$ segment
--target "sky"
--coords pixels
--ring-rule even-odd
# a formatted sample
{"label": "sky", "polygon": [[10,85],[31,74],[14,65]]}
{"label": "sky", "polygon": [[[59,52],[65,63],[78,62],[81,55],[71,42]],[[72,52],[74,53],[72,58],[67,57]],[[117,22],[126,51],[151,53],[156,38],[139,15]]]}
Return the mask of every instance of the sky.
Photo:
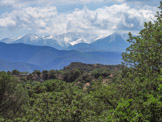
{"label": "sky", "polygon": [[110,34],[114,32],[125,33],[131,32],[137,34],[143,28],[144,22],[153,21],[155,20],[155,15],[161,0],[0,0],[0,39],[5,38],[16,38],[27,34],[32,33],[39,35],[58,35],[70,32],[76,32],[81,33],[94,34],[100,37]]}

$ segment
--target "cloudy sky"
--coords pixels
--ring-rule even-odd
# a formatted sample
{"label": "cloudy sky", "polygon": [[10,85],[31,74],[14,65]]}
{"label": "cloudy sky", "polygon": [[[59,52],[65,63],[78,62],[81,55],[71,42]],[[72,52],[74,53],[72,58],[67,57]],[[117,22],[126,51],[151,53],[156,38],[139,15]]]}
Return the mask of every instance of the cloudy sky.
{"label": "cloudy sky", "polygon": [[61,34],[69,32],[78,32],[82,33],[95,34],[98,36],[102,36],[110,34],[114,32],[126,33],[129,32],[138,33],[140,29],[142,29],[144,21],[152,21],[155,19],[154,16],[156,14],[157,8],[160,4],[160,0],[0,0],[0,39],[7,37],[11,38],[15,38],[30,33],[34,33],[40,35],[54,35]]}

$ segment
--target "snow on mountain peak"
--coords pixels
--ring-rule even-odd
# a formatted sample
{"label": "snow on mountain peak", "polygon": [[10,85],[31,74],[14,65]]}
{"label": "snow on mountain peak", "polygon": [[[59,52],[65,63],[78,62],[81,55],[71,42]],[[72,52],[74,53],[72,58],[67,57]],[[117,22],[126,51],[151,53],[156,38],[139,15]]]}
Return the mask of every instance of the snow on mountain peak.
{"label": "snow on mountain peak", "polygon": [[47,39],[54,39],[54,36],[50,35],[48,36],[43,36],[40,38]]}
{"label": "snow on mountain peak", "polygon": [[19,39],[20,40],[24,40],[25,42],[30,41],[35,41],[39,39],[39,38],[40,37],[35,34],[28,34]]}
{"label": "snow on mountain peak", "polygon": [[69,32],[64,34],[58,35],[54,35],[39,36],[35,34],[28,34],[24,36],[21,37],[21,36],[15,39],[11,39],[7,38],[0,41],[2,42],[9,43],[21,43],[35,45],[44,46],[48,46],[53,47],[59,49],[66,49],[68,47],[73,46],[80,43],[87,43],[89,44],[95,42],[99,40],[103,40],[108,38],[108,42],[110,43],[118,40],[123,37],[122,35],[118,33],[114,33],[105,37],[101,36],[99,37],[96,35],[85,33]]}
{"label": "snow on mountain peak", "polygon": [[80,38],[75,41],[69,43],[73,46],[80,43],[87,43],[87,41],[83,39]]}
{"label": "snow on mountain peak", "polygon": [[13,40],[17,40],[23,37],[24,36],[20,36],[15,39]]}

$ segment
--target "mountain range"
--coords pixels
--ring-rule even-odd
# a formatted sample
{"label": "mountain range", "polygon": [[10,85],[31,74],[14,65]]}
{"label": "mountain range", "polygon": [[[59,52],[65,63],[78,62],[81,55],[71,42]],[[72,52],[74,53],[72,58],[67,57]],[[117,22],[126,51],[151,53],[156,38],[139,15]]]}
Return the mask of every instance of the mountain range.
{"label": "mountain range", "polygon": [[74,50],[86,52],[93,51],[112,51],[121,52],[125,51],[125,50],[129,45],[129,43],[128,43],[124,40],[120,34],[116,33],[113,34],[108,36],[100,39],[98,39],[91,43],[90,44],[86,43],[80,43],[73,46],[68,47],[67,49],[72,50]]}
{"label": "mountain range", "polygon": [[20,43],[33,45],[42,46],[47,46],[55,48],[61,50],[75,50],[84,52],[93,51],[114,51],[123,52],[129,45],[126,41],[124,36],[120,34],[116,33],[114,33],[108,36],[102,38],[98,38],[94,35],[90,35],[83,33],[75,33],[70,32],[65,34],[53,36],[39,36],[35,34],[28,34],[24,36],[14,39],[7,38],[0,40],[0,42],[9,43]]}
{"label": "mountain range", "polygon": [[70,46],[80,43],[94,40],[96,37],[96,36],[83,33],[79,33],[70,32],[60,35],[54,35],[56,36],[51,35],[43,36],[39,36],[35,34],[28,34],[24,36],[21,36],[17,38],[13,39],[9,38],[5,38],[1,40],[0,41],[0,42],[9,43],[21,43],[34,45],[41,46],[48,46],[53,47],[57,49],[65,49]]}
{"label": "mountain range", "polygon": [[19,38],[15,39],[5,39],[1,40],[0,45],[0,70],[2,71],[6,71],[10,70],[17,69],[21,71],[26,71],[31,72],[36,69],[41,70],[61,69],[63,67],[68,65],[73,62],[80,62],[92,64],[100,63],[101,64],[109,64],[113,65],[116,64],[120,64],[122,60],[121,55],[121,54],[129,45],[123,38],[120,34],[116,33],[113,34],[103,38],[98,39],[89,43],[84,39],[82,38],[87,36],[88,40],[90,37],[88,39],[88,35],[81,36],[80,34],[70,33],[67,34],[54,37],[55,36],[44,36],[40,37],[34,34],[29,34]]}

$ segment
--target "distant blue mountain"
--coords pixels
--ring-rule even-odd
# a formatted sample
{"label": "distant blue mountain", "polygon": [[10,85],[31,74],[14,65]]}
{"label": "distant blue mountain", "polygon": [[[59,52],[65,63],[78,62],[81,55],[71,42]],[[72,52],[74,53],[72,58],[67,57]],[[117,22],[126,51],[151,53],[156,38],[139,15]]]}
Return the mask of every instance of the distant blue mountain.
{"label": "distant blue mountain", "polygon": [[122,37],[120,34],[116,33],[113,34],[104,38],[99,39],[95,41],[94,42],[89,44],[85,43],[80,43],[75,45],[68,48],[66,49],[70,50],[74,50],[86,52],[93,51],[116,51],[121,52],[125,51],[125,50],[129,45]]}
{"label": "distant blue mountain", "polygon": [[20,62],[12,62],[2,59],[0,59],[0,70],[3,71],[11,71],[15,69],[19,69],[18,70],[23,72],[24,71],[32,72],[32,71],[37,69],[38,70],[42,70],[42,68],[38,66],[26,63]]}
{"label": "distant blue mountain", "polygon": [[[48,70],[53,69],[59,69],[64,67],[72,62],[80,62],[94,64],[98,63],[103,64],[120,64],[121,60],[122,60],[120,52],[84,52],[72,51],[58,50],[54,48],[45,46],[36,46],[24,44],[8,44],[0,42],[0,70],[5,70],[17,69],[22,71],[27,70],[25,71],[30,71],[34,69],[44,69]],[[3,69],[2,67],[3,64]],[[4,66],[5,64],[5,68]]]}

